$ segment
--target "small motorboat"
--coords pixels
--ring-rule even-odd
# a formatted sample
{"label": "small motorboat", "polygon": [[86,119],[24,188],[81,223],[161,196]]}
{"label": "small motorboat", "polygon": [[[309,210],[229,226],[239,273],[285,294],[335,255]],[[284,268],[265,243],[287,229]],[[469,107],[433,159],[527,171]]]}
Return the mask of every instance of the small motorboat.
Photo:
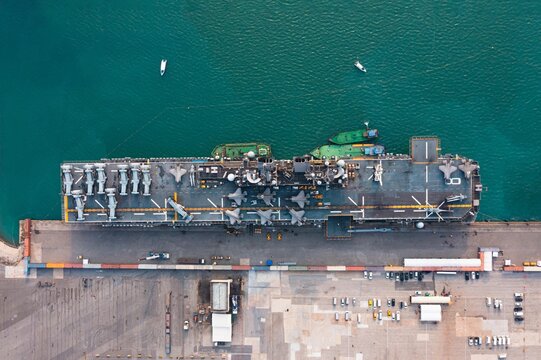
{"label": "small motorboat", "polygon": [[162,59],[161,62],[160,69],[160,73],[162,77],[165,73],[167,64],[167,60],[166,59]]}
{"label": "small motorboat", "polygon": [[357,60],[356,62],[355,60],[354,66],[360,70],[361,71],[366,73],[366,68]]}

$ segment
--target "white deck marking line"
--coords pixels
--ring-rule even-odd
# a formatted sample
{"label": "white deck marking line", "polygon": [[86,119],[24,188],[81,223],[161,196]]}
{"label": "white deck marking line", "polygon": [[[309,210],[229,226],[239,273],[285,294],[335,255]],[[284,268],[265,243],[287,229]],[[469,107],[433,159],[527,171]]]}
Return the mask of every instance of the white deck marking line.
{"label": "white deck marking line", "polygon": [[336,214],[340,214],[343,212],[341,211],[330,211],[330,213]]}
{"label": "white deck marking line", "polygon": [[426,141],[425,144],[425,159],[428,159],[428,141]]}
{"label": "white deck marking line", "polygon": [[348,196],[348,198],[355,206],[359,206],[358,205],[352,198]]}
{"label": "white deck marking line", "polygon": [[366,205],[365,204],[365,198],[366,197],[362,196],[362,206]]}
{"label": "white deck marking line", "polygon": [[151,201],[156,207],[161,208],[152,198]]}
{"label": "white deck marking line", "polygon": [[405,210],[392,210],[396,213],[401,213],[405,212]]}
{"label": "white deck marking line", "polygon": [[257,214],[257,212],[254,212],[248,211],[247,214],[252,214],[250,215]]}
{"label": "white deck marking line", "polygon": [[429,203],[428,198],[428,189],[429,188],[425,189],[425,203],[427,204]]}
{"label": "white deck marking line", "polygon": [[146,214],[144,213],[133,213],[133,215],[138,216],[143,216]]}
{"label": "white deck marking line", "polygon": [[83,169],[78,167],[74,167],[74,169],[75,171],[73,172],[83,172]]}
{"label": "white deck marking line", "polygon": [[104,209],[104,207],[98,200],[94,199],[95,202],[103,209]]}
{"label": "white deck marking line", "polygon": [[118,170],[116,169],[112,169],[109,171],[114,172],[118,172]]}
{"label": "white deck marking line", "polygon": [[[223,216],[223,212],[209,212],[209,214],[214,215],[218,215],[222,214]],[[190,213],[193,214],[201,214],[199,213]]]}
{"label": "white deck marking line", "polygon": [[218,206],[208,198],[206,199],[216,208],[218,208]]}
{"label": "white deck marking line", "polygon": [[153,215],[158,215],[162,216],[163,214],[163,212],[159,212],[157,213],[153,213]]}
{"label": "white deck marking line", "polygon": [[107,214],[103,213],[97,213],[98,216],[107,216]]}
{"label": "white deck marking line", "polygon": [[[221,209],[225,208],[224,207],[224,199],[222,196],[221,201]],[[221,220],[224,221],[224,213],[222,210],[221,215]]]}
{"label": "white deck marking line", "polygon": [[350,213],[363,213],[364,212],[364,208],[363,210],[350,210]]}
{"label": "white deck marking line", "polygon": [[370,180],[375,176],[373,174],[367,179]]}
{"label": "white deck marking line", "polygon": [[77,184],[82,180],[83,176],[82,174],[75,182],[75,184]]}
{"label": "white deck marking line", "polygon": [[[281,206],[281,200],[278,196],[278,207],[280,210]],[[281,220],[281,212],[282,211],[278,210],[278,220]]]}
{"label": "white deck marking line", "polygon": [[428,177],[429,179],[428,170],[428,165],[426,165],[425,168],[425,182],[428,183]]}
{"label": "white deck marking line", "polygon": [[202,213],[200,212],[193,212],[189,214],[195,215],[199,215]]}
{"label": "white deck marking line", "polygon": [[167,207],[167,198],[165,198],[164,201],[164,218],[166,222],[168,220]]}

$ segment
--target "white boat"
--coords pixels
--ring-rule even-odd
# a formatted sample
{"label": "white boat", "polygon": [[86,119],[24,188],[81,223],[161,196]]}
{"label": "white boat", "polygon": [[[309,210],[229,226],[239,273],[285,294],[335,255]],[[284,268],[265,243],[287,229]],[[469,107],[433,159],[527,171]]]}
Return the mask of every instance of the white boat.
{"label": "white boat", "polygon": [[357,60],[356,62],[355,60],[354,66],[360,70],[361,71],[366,73],[366,68]]}
{"label": "white boat", "polygon": [[163,59],[161,60],[160,73],[162,77],[165,73],[167,64],[167,60],[166,59]]}

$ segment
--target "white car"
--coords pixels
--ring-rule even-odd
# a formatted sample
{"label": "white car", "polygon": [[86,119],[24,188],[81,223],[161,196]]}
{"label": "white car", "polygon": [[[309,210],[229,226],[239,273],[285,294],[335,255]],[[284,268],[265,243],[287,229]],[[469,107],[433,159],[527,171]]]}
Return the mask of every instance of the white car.
{"label": "white car", "polygon": [[373,274],[371,270],[368,275],[369,280],[372,280],[373,276]]}
{"label": "white car", "polygon": [[183,329],[186,331],[189,330],[189,321],[187,320],[185,320],[183,325]]}
{"label": "white car", "polygon": [[396,320],[399,321],[400,321],[400,311],[397,311],[396,314]]}
{"label": "white car", "polygon": [[386,279],[389,279],[389,272],[386,272]]}
{"label": "white car", "polygon": [[368,272],[366,271],[364,271],[364,277],[366,280],[368,276]]}

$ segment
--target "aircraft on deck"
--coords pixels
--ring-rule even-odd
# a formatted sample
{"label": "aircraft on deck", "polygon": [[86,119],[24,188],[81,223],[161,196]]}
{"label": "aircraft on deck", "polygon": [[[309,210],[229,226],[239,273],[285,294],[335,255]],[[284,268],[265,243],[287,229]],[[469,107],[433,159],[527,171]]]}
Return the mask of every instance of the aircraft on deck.
{"label": "aircraft on deck", "polygon": [[297,211],[293,209],[288,209],[291,216],[291,224],[293,225],[297,224],[299,226],[303,225],[303,224],[306,219],[304,216],[305,212],[304,210],[298,211]]}
{"label": "aircraft on deck", "polygon": [[452,165],[454,164],[452,162],[450,159],[445,159],[443,165],[442,165],[439,166],[440,171],[442,171],[444,175],[444,179],[448,181],[451,177],[452,173],[456,171],[457,169],[457,167]]}
{"label": "aircraft on deck", "polygon": [[305,204],[308,204],[309,202],[308,198],[310,197],[308,196],[306,196],[304,191],[300,191],[298,194],[290,198],[290,199],[292,202],[296,202],[301,209],[304,208]]}
{"label": "aircraft on deck", "polygon": [[272,220],[274,220],[272,213],[272,209],[271,211],[270,209],[265,211],[259,210],[257,210],[257,213],[260,217],[261,221],[261,225],[272,225]]}
{"label": "aircraft on deck", "polygon": [[275,193],[271,193],[271,189],[270,188],[266,188],[264,192],[262,194],[258,194],[257,197],[259,200],[263,200],[266,205],[271,206],[272,206],[272,201],[274,201],[274,197]]}
{"label": "aircraft on deck", "polygon": [[225,213],[229,218],[230,224],[232,225],[239,224],[242,222],[241,219],[240,209],[238,208],[234,210],[226,210]]}
{"label": "aircraft on deck", "polygon": [[242,202],[246,202],[246,197],[247,193],[246,192],[242,192],[241,188],[237,188],[237,190],[233,193],[228,194],[227,197],[228,198],[233,201],[238,205],[241,205]]}

